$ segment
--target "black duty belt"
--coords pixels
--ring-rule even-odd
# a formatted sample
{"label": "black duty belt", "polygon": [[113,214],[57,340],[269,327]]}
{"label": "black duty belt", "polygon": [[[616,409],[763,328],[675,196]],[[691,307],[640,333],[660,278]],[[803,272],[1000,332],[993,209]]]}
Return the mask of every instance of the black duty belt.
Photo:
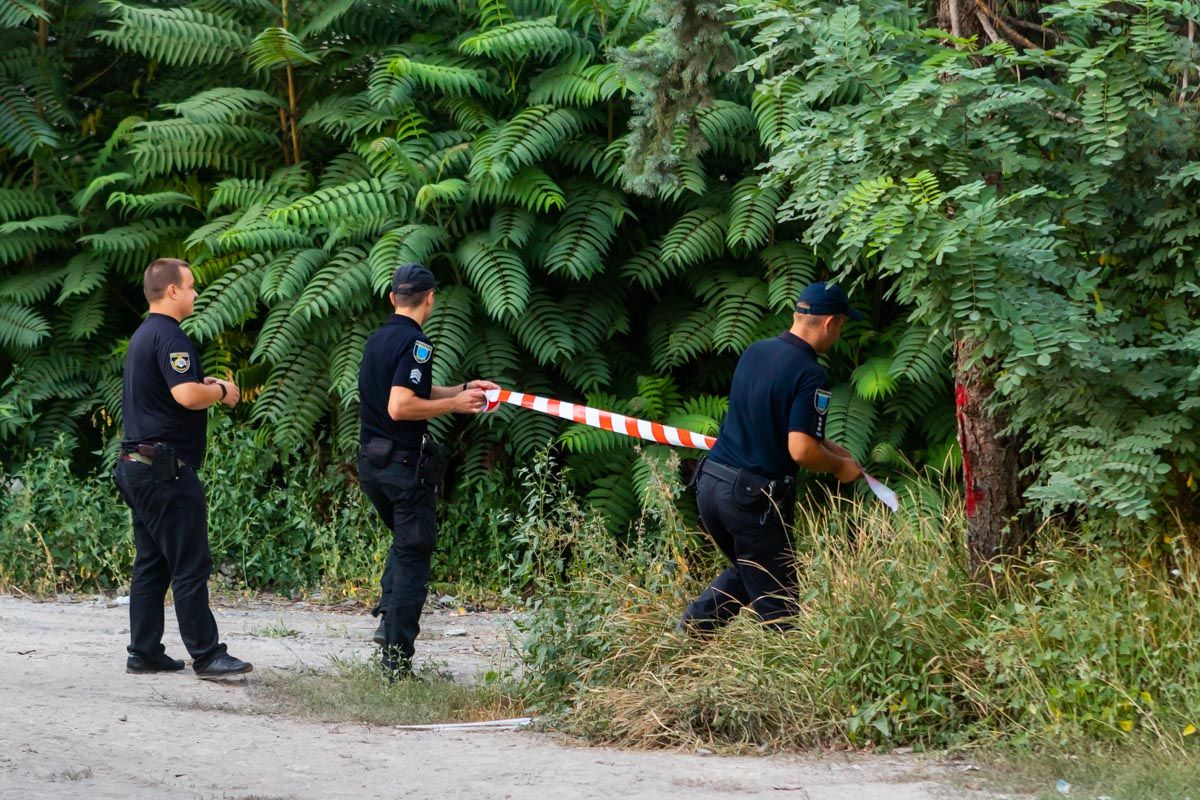
{"label": "black duty belt", "polygon": [[[135,451],[126,452],[121,454],[119,458],[122,461],[140,463],[149,466],[153,465],[155,459],[154,452],[154,446],[149,444],[138,444]],[[188,465],[180,459],[176,458],[177,467],[183,467]]]}
{"label": "black duty belt", "polygon": [[741,470],[712,460],[711,458],[706,458],[703,463],[702,468],[702,474],[710,474],[718,478],[726,481],[732,483],[736,480]]}

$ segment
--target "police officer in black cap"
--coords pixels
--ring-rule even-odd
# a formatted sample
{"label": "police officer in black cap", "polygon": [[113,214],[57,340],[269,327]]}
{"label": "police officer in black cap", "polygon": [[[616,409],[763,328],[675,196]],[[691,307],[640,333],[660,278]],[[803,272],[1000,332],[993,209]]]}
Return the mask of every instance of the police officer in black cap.
{"label": "police officer in black cap", "polygon": [[485,390],[500,388],[489,381],[475,380],[448,388],[432,384],[434,346],[421,328],[433,311],[436,285],[433,274],[421,264],[405,264],[395,271],[389,298],[395,314],[370,336],[365,346],[359,376],[361,433],[360,437],[359,483],[393,536],[381,584],[381,601],[372,613],[384,615],[374,640],[381,645],[381,665],[394,677],[409,674],[436,541],[436,495],[445,463],[444,449],[428,435],[426,420],[452,412],[479,413],[485,408]]}
{"label": "police officer in black cap", "polygon": [[130,585],[130,642],[126,667],[131,674],[183,670],[184,662],[167,656],[161,641],[164,629],[164,596],[171,586],[181,638],[193,660],[194,673],[200,678],[219,679],[250,672],[253,665],[230,656],[220,638],[209,604],[208,584],[212,563],[208,538],[205,492],[196,474],[205,457],[207,409],[220,402],[232,407],[239,401],[239,388],[232,382],[202,375],[198,350],[179,326],[192,312],[196,295],[191,269],[182,260],[166,258],[153,261],[144,273],[144,293],[149,303],[149,315],[130,339],[125,360],[122,406],[125,435],[113,477],[123,499],[131,509],[136,553]]}
{"label": "police officer in black cap", "polygon": [[731,564],[687,608],[679,625],[681,631],[701,634],[710,632],[734,618],[742,607],[748,607],[765,623],[777,622],[795,613],[796,580],[789,531],[794,519],[796,465],[814,472],[833,473],[840,482],[854,482],[863,472],[848,451],[824,437],[831,396],[827,376],[816,358],[836,344],[846,319],[863,320],[863,314],[851,308],[845,292],[834,284],[816,283],[804,288],[796,304],[792,327],[778,337],[753,343],[741,356],[732,381],[729,408],[711,453],[699,465],[696,476],[697,500],[702,526]]}

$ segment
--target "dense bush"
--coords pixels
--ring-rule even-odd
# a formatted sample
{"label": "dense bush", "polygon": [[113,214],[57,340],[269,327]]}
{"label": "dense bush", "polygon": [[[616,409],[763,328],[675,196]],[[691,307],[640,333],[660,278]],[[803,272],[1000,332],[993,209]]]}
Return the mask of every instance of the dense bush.
{"label": "dense bush", "polygon": [[1040,559],[1013,573],[992,572],[992,585],[971,584],[962,545],[963,519],[954,513],[930,513],[906,490],[905,513],[892,515],[878,505],[844,501],[802,514],[796,532],[802,604],[790,630],[777,634],[743,615],[712,639],[695,641],[671,632],[684,606],[716,569],[682,529],[615,555],[590,521],[564,511],[538,520],[537,546],[556,553],[567,540],[575,556],[563,570],[568,580],[546,580],[525,628],[523,687],[532,705],[561,713],[567,725],[598,740],[643,746],[808,747],[833,743],[941,745],[995,739],[1062,742],[1079,738],[1147,736],[1164,743],[1182,743],[1200,724],[1200,671],[1191,654],[1200,631],[1200,591],[1195,554],[1180,535],[1129,531],[1086,534],[1082,539],[1047,530]]}
{"label": "dense bush", "polygon": [[[738,77],[721,82],[719,103],[704,112],[699,128],[709,151],[688,161],[686,184],[647,197],[626,193],[621,182],[632,86],[607,53],[651,35],[648,0],[474,0],[274,5],[171,1],[152,5],[111,2],[42,9],[18,3],[0,17],[0,127],[0,368],[0,444],[18,453],[45,448],[61,431],[109,457],[120,428],[120,357],[140,315],[139,271],[156,255],[177,255],[193,263],[201,293],[196,315],[184,325],[201,344],[207,372],[233,375],[244,390],[238,417],[261,426],[263,447],[349,452],[357,434],[357,365],[367,333],[386,313],[386,278],[402,259],[428,262],[443,288],[429,330],[436,345],[435,380],[450,383],[475,376],[715,433],[736,357],[752,340],[781,330],[800,286],[824,273],[818,255],[797,243],[804,226],[776,224],[778,192],[760,190],[753,175],[765,131],[751,108],[752,88]],[[873,325],[855,325],[829,363],[837,405],[829,429],[859,456],[896,464],[906,458],[955,464],[946,338],[909,322],[882,293],[861,293]],[[611,433],[573,427],[563,440],[574,479],[620,531],[639,515],[646,488],[632,443]],[[483,427],[439,421],[436,428],[454,447],[460,481],[478,482],[494,463],[514,471],[568,426],[543,416],[505,407]]]}
{"label": "dense bush", "polygon": [[[213,427],[209,453],[202,475],[209,501],[209,536],[219,583],[232,588],[288,593],[321,590],[329,597],[374,598],[391,537],[361,494],[350,464],[260,447],[253,431],[222,416]],[[0,501],[0,586],[40,593],[63,591],[113,591],[127,586],[133,553],[129,514],[106,471],[79,477],[73,472],[68,444],[61,442],[22,463],[5,465]],[[464,485],[440,507],[440,545],[435,555],[434,580],[496,591],[508,586],[512,562],[521,558],[508,547],[504,509],[519,497],[509,483],[487,472],[477,483]]]}

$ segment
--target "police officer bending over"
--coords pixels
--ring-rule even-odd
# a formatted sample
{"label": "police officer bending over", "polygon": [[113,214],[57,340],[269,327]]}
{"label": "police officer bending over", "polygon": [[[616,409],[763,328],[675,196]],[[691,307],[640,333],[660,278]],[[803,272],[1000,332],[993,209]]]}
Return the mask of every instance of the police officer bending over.
{"label": "police officer bending over", "polygon": [[796,465],[814,472],[832,472],[840,482],[853,482],[863,473],[847,450],[824,438],[831,395],[826,374],[816,359],[835,345],[847,317],[861,321],[864,315],[852,309],[842,288],[818,282],[805,288],[796,304],[792,327],[778,337],[753,343],[742,355],[733,376],[729,409],[711,453],[698,467],[696,479],[698,509],[703,527],[731,563],[686,610],[678,628],[691,633],[709,633],[730,620],[746,605],[765,623],[794,615],[796,583],[789,531],[794,518]]}
{"label": "police officer bending over", "polygon": [[394,677],[410,674],[421,611],[426,598],[432,555],[436,540],[436,495],[445,464],[444,449],[427,434],[427,420],[449,413],[480,413],[485,407],[484,389],[500,388],[490,381],[476,380],[452,388],[432,385],[434,347],[421,328],[433,310],[436,286],[433,274],[421,264],[406,264],[395,270],[389,297],[395,314],[372,334],[365,345],[359,377],[361,434],[358,481],[393,536],[381,584],[381,601],[373,613],[384,615],[375,639],[381,646],[381,665]]}
{"label": "police officer bending over", "polygon": [[123,500],[131,509],[136,555],[132,572],[130,594],[130,644],[128,648],[127,673],[148,673],[183,670],[185,662],[168,657],[161,642],[164,628],[164,596],[171,586],[181,638],[193,660],[194,673],[200,678],[215,679],[251,672],[253,665],[230,656],[219,639],[217,627],[209,606],[208,583],[212,565],[207,528],[205,491],[196,474],[205,457],[207,409],[221,401],[232,408],[240,399],[237,385],[212,377],[202,377],[198,350],[181,329],[180,322],[192,313],[196,294],[191,268],[181,260],[164,258],[152,262],[144,273],[144,293],[149,303],[149,314],[130,339],[124,366],[122,405],[125,437],[113,476]]}

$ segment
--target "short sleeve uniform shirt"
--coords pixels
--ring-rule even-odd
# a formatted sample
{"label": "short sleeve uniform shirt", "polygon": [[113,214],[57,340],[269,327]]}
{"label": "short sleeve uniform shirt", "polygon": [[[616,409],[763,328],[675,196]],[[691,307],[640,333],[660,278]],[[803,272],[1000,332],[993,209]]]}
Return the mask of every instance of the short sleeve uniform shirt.
{"label": "short sleeve uniform shirt", "polygon": [[392,387],[406,387],[423,399],[430,399],[432,389],[433,345],[416,321],[406,316],[395,314],[370,336],[365,346],[359,375],[360,413],[360,442],[365,444],[374,437],[388,438],[401,448],[417,449],[428,427],[427,421],[394,421],[386,411]]}
{"label": "short sleeve uniform shirt", "polygon": [[730,406],[710,455],[714,461],[776,479],[794,476],[797,468],[787,448],[788,433],[794,431],[806,433],[819,441],[824,439],[827,416],[831,397],[827,376],[817,360],[817,354],[809,344],[788,331],[778,337],[753,343],[742,355],[735,370],[730,391]]}
{"label": "short sleeve uniform shirt", "polygon": [[130,452],[139,444],[165,443],[172,446],[181,460],[194,467],[199,467],[205,458],[207,410],[188,410],[174,399],[171,389],[179,384],[201,382],[203,378],[199,352],[174,318],[152,312],[131,337],[125,358],[122,403],[122,413],[125,435],[122,445],[123,452]]}

